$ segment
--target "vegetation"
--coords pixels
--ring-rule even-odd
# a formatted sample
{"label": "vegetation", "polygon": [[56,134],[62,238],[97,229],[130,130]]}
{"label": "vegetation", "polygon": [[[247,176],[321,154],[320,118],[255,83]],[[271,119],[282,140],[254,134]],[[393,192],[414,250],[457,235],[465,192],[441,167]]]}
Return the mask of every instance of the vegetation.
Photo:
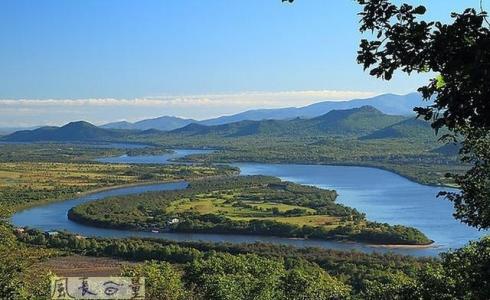
{"label": "vegetation", "polygon": [[187,190],[179,191],[146,193],[135,196],[115,197],[100,201],[88,203],[72,208],[69,212],[69,219],[96,226],[141,230],[153,230],[164,231],[249,234],[282,236],[286,237],[328,239],[345,239],[380,244],[427,244],[432,242],[418,230],[401,226],[393,226],[367,221],[364,215],[353,209],[335,203],[336,192],[282,181],[276,178],[260,176],[242,176],[215,180],[204,180],[192,182]]}
{"label": "vegetation", "polygon": [[[489,228],[489,127],[489,35],[487,14],[473,9],[454,15],[453,25],[418,20],[425,12],[424,6],[394,5],[386,0],[358,0],[363,7],[361,31],[373,31],[372,41],[362,40],[358,59],[373,75],[389,80],[396,70],[423,72],[432,71],[439,74],[431,83],[420,89],[425,98],[435,100],[430,107],[416,109],[427,120],[433,120],[433,128],[440,129],[446,127],[461,144],[462,164],[433,141],[420,139],[418,133],[413,135],[413,125],[394,119],[378,128],[388,118],[378,115],[374,125],[365,119],[340,116],[326,120],[321,117],[306,121],[241,123],[218,128],[189,127],[173,133],[116,131],[99,129],[82,122],[70,124],[61,128],[44,128],[33,133],[17,133],[14,140],[115,140],[150,141],[163,145],[210,146],[225,150],[212,157],[221,159],[265,161],[366,164],[398,170],[401,174],[431,183],[448,183],[440,178],[440,171],[460,167],[466,174],[452,176],[463,192],[445,194],[456,206],[455,216],[470,225],[480,228]],[[437,261],[385,255],[338,252],[322,249],[300,249],[260,244],[240,245],[189,243],[134,239],[116,240],[78,237],[64,232],[51,238],[36,230],[15,233],[9,225],[0,221],[0,299],[47,299],[49,271],[31,269],[35,262],[64,252],[117,257],[139,261],[158,260],[126,268],[122,274],[148,277],[148,296],[160,299],[344,299],[490,299],[490,237],[483,238],[457,250],[443,254]],[[387,239],[386,232],[396,238],[415,239],[408,229],[369,223],[353,210],[338,206],[326,196],[317,198],[318,191],[275,181],[257,189],[275,201],[265,202],[243,198],[248,193],[217,189],[220,183],[215,181],[213,187],[195,194],[179,194],[189,198],[189,203],[156,194],[147,195],[150,206],[133,209],[130,218],[178,215],[192,228],[247,225],[261,218],[254,229],[305,231],[305,217],[316,217],[322,212],[337,222],[350,222],[349,226],[337,225],[333,230],[363,226],[368,240]],[[79,163],[59,164],[119,150],[56,149],[51,146],[36,146],[18,154],[2,151],[16,146],[6,145],[0,153],[2,184],[0,198],[0,217],[7,217],[10,210],[49,201],[99,186],[158,179],[191,178],[204,172],[191,166],[148,167],[117,166]],[[286,195],[295,195],[297,189],[304,188],[305,199],[274,197],[278,184]],[[234,171],[226,168],[200,167],[211,169],[210,173],[227,174]],[[234,215],[227,220],[208,211],[221,210]],[[339,126],[338,133],[325,128],[324,124]],[[205,181],[192,184],[204,186],[214,181]],[[156,195],[161,204],[150,201]],[[108,175],[103,168],[114,168]],[[358,238],[363,237],[362,230],[356,233]],[[187,214],[191,207],[197,213]]]}
{"label": "vegetation", "polygon": [[129,184],[162,181],[174,181],[207,176],[230,175],[236,173],[236,169],[224,166],[219,167],[178,165],[135,165],[115,164],[36,162],[14,162],[10,163],[0,163],[0,208],[14,210],[53,201],[63,200],[81,193],[103,188]]}
{"label": "vegetation", "polygon": [[[151,261],[140,265],[128,266],[122,275],[138,275],[147,277],[149,295],[161,295],[167,299],[221,299],[255,299],[261,295],[267,299],[276,299],[287,290],[286,299],[330,299],[334,296],[355,299],[448,299],[487,299],[489,290],[488,275],[490,238],[484,238],[461,249],[444,254],[441,260],[420,259],[389,254],[365,254],[357,252],[345,252],[314,248],[301,249],[292,247],[257,243],[240,245],[191,242],[176,242],[147,239],[124,239],[78,238],[74,235],[65,233],[46,238],[43,233],[35,230],[29,230],[16,234],[20,240],[28,244],[88,255],[116,257],[139,261]],[[162,281],[166,275],[168,280]],[[325,295],[320,298],[314,296]]]}
{"label": "vegetation", "polygon": [[[77,239],[74,235],[63,233],[53,237],[45,237],[43,233],[35,230],[29,230],[17,236],[23,241],[31,244],[91,255],[116,257],[140,261],[164,261],[173,264],[151,262],[129,268],[123,274],[147,275],[149,294],[154,296],[157,291],[163,295],[191,296],[185,291],[190,291],[201,299],[241,299],[254,299],[254,295],[265,293],[281,294],[289,288],[290,293],[300,299],[303,292],[310,296],[321,292],[330,295],[339,293],[345,297],[350,292],[357,295],[363,288],[363,282],[368,278],[374,281],[382,274],[397,272],[412,274],[426,265],[436,263],[430,260],[419,260],[412,258],[393,255],[371,255],[352,252],[344,252],[321,249],[300,249],[284,246],[275,246],[267,244],[239,245],[197,243],[176,243],[163,240],[137,239],[99,239],[89,238]],[[158,277],[152,277],[161,273],[169,275],[169,281],[160,285]],[[176,293],[170,290],[176,288]],[[266,299],[278,299],[274,297]],[[331,297],[319,298],[330,299]]]}
{"label": "vegetation", "polygon": [[92,159],[100,157],[120,155],[126,154],[125,149],[106,148],[108,147],[93,147],[77,143],[67,144],[58,144],[52,143],[38,144],[34,143],[30,144],[0,144],[0,162],[86,162]]}
{"label": "vegetation", "polygon": [[111,130],[100,128],[94,125],[84,121],[77,122],[72,122],[60,127],[43,127],[32,130],[24,130],[15,132],[2,138],[4,140],[14,142],[26,142],[49,141],[56,141],[60,142],[73,141],[101,141],[122,138],[130,133],[129,131],[117,130]]}
{"label": "vegetation", "polygon": [[[454,180],[445,176],[448,171],[461,174],[468,170],[468,165],[458,161],[457,151],[440,151],[442,144],[437,141],[437,137],[423,121],[410,119],[405,122],[397,123],[380,130],[365,131],[361,134],[355,135],[340,131],[336,134],[318,130],[310,134],[292,129],[293,125],[283,127],[279,134],[276,124],[295,121],[263,121],[263,125],[237,128],[235,126],[244,126],[245,122],[209,127],[193,125],[168,133],[163,133],[146,136],[146,141],[166,147],[199,148],[211,148],[220,150],[208,155],[197,155],[185,159],[197,162],[258,162],[281,163],[330,164],[371,166],[383,168],[424,184],[445,185],[454,184]],[[362,127],[360,120],[355,126]],[[135,138],[134,141],[141,141]]]}
{"label": "vegetation", "polygon": [[[59,255],[56,250],[28,246],[19,241],[13,232],[11,227],[7,225],[4,221],[0,221],[0,299],[45,299],[49,297],[49,281],[50,275],[49,270],[39,270],[35,271],[30,267],[39,261],[54,256]],[[0,218],[7,216],[0,205]]]}
{"label": "vegetation", "polygon": [[94,143],[93,144],[77,143],[28,143],[30,144],[20,143],[4,144],[0,143],[0,162],[90,162],[94,159],[104,157],[127,155],[129,156],[148,155],[159,155],[169,153],[173,150],[152,146],[131,147],[126,148],[121,145],[109,143]]}
{"label": "vegetation", "polygon": [[372,40],[362,39],[357,60],[374,76],[390,80],[395,71],[400,70],[405,73],[418,72],[432,72],[439,74],[427,84],[418,89],[426,100],[433,103],[426,107],[418,107],[413,109],[427,121],[431,119],[433,128],[437,130],[444,128],[450,131],[448,138],[461,141],[462,146],[460,150],[462,161],[473,166],[463,175],[455,174],[451,176],[461,188],[461,192],[446,192],[440,193],[455,204],[455,217],[470,225],[481,229],[490,228],[490,206],[488,201],[490,194],[490,153],[488,149],[490,142],[490,108],[488,101],[490,94],[490,47],[490,23],[480,1],[480,12],[470,7],[461,13],[452,13],[453,22],[449,24],[429,20],[421,17],[427,11],[424,6],[412,6],[408,4],[396,5],[387,0],[357,0],[363,7],[360,30],[373,33]]}
{"label": "vegetation", "polygon": [[[460,175],[468,169],[468,164],[459,162],[456,151],[438,151],[442,144],[438,142],[436,134],[430,130],[429,123],[411,118],[386,115],[372,107],[366,106],[357,109],[335,110],[321,116],[309,119],[244,121],[215,126],[209,126],[194,124],[169,132],[150,130],[141,132],[127,131],[123,137],[99,137],[104,141],[122,141],[158,145],[158,148],[149,148],[127,151],[115,150],[113,155],[140,153],[151,154],[164,148],[210,148],[222,150],[209,156],[199,156],[197,161],[219,162],[242,161],[292,163],[337,164],[365,165],[384,168],[425,184],[444,185],[454,184],[454,180],[445,176],[449,171]],[[84,127],[71,125],[72,131],[71,137],[79,136],[84,139]],[[45,155],[43,159],[53,159]]]}

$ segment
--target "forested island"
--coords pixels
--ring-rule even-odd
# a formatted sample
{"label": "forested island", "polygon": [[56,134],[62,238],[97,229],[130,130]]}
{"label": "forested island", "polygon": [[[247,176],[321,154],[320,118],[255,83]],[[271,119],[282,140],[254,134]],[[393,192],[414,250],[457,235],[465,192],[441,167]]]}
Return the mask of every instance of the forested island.
{"label": "forested island", "polygon": [[187,189],[181,191],[149,192],[134,196],[115,197],[74,207],[67,213],[71,220],[94,226],[135,230],[235,234],[273,235],[282,237],[356,241],[376,244],[399,245],[427,245],[433,242],[417,229],[398,225],[394,226],[368,221],[363,214],[354,209],[335,203],[337,192],[282,181],[278,178],[261,176],[240,176],[215,179],[192,181]]}

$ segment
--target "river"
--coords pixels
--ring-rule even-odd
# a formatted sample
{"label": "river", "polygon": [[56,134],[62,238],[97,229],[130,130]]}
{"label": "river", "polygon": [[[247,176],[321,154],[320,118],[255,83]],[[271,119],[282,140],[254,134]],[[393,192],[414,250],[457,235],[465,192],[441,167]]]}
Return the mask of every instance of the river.
{"label": "river", "polygon": [[[321,247],[342,250],[357,250],[365,252],[390,252],[418,256],[434,256],[451,248],[459,248],[471,240],[476,239],[485,234],[456,221],[452,216],[452,206],[448,201],[435,197],[441,188],[418,184],[396,174],[376,168],[345,166],[248,163],[237,163],[232,165],[239,167],[242,175],[269,175],[297,183],[311,185],[323,188],[335,189],[339,195],[337,202],[353,207],[366,214],[369,220],[411,226],[419,229],[436,243],[430,248],[399,248],[395,249],[371,246],[365,244],[330,241],[289,239],[285,238],[264,236],[209,234],[166,233],[155,233],[96,228],[79,224],[67,219],[67,210],[82,203],[99,200],[111,196],[137,194],[149,191],[161,191],[186,188],[186,182],[148,185],[122,188],[99,192],[61,202],[46,204],[21,211],[13,215],[12,222],[15,226],[26,226],[43,230],[64,230],[88,236],[117,237],[156,237],[179,241],[201,241],[240,243],[263,242],[292,245],[298,247]],[[192,154],[208,154],[210,150],[177,150],[173,153],[151,156],[126,156],[103,158],[97,161],[116,163],[148,163],[169,164],[172,160]]]}

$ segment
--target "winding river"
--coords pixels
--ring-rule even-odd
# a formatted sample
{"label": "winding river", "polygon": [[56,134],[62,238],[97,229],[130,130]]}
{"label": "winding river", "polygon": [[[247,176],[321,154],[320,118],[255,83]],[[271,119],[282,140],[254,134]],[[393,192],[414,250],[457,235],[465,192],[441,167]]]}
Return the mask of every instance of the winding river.
{"label": "winding river", "polygon": [[[434,256],[447,249],[461,247],[470,240],[476,239],[485,234],[458,222],[452,216],[452,206],[447,200],[435,198],[441,188],[422,185],[390,172],[374,168],[346,166],[248,163],[235,163],[243,175],[269,175],[293,182],[338,190],[338,202],[355,208],[366,213],[369,220],[417,227],[436,243],[430,248],[386,248],[357,243],[330,241],[289,239],[285,238],[264,236],[207,234],[169,233],[156,233],[97,228],[83,225],[67,220],[67,210],[82,203],[99,200],[111,196],[137,194],[150,191],[161,191],[186,188],[187,183],[183,182],[126,187],[103,191],[60,202],[42,205],[21,211],[13,215],[12,222],[15,226],[26,226],[43,230],[64,230],[88,236],[117,237],[142,237],[163,238],[176,241],[203,240],[201,241],[240,243],[264,242],[290,245],[298,247],[321,247],[342,250],[356,250],[366,252],[390,252],[418,256]],[[173,153],[154,156],[126,156],[103,158],[97,161],[115,163],[147,163],[168,164],[173,159],[184,157],[191,154],[206,154],[209,150],[177,150]]]}

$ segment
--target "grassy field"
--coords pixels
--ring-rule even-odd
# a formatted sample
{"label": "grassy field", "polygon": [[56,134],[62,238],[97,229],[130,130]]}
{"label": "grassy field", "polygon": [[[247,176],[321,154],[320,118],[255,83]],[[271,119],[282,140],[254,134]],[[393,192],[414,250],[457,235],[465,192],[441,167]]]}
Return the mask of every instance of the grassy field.
{"label": "grassy field", "polygon": [[234,173],[233,169],[222,167],[174,165],[159,166],[151,165],[139,165],[88,163],[31,162],[30,162],[9,162],[0,164],[0,206],[4,209],[9,208],[14,210],[45,202],[65,199],[74,194],[102,188],[131,184],[150,182],[171,181],[230,174]]}
{"label": "grassy field", "polygon": [[[223,215],[233,220],[249,221],[254,219],[265,220],[271,220],[287,224],[292,224],[301,226],[306,225],[332,228],[347,222],[341,222],[341,218],[322,214],[312,208],[275,202],[263,201],[248,201],[239,198],[246,194],[241,194],[236,191],[229,190],[211,193],[195,195],[194,199],[185,198],[172,202],[165,210],[167,214],[171,215],[173,214],[178,215],[187,212],[197,213],[202,215],[209,214],[218,214]],[[295,209],[301,210],[301,216],[280,216]]]}

